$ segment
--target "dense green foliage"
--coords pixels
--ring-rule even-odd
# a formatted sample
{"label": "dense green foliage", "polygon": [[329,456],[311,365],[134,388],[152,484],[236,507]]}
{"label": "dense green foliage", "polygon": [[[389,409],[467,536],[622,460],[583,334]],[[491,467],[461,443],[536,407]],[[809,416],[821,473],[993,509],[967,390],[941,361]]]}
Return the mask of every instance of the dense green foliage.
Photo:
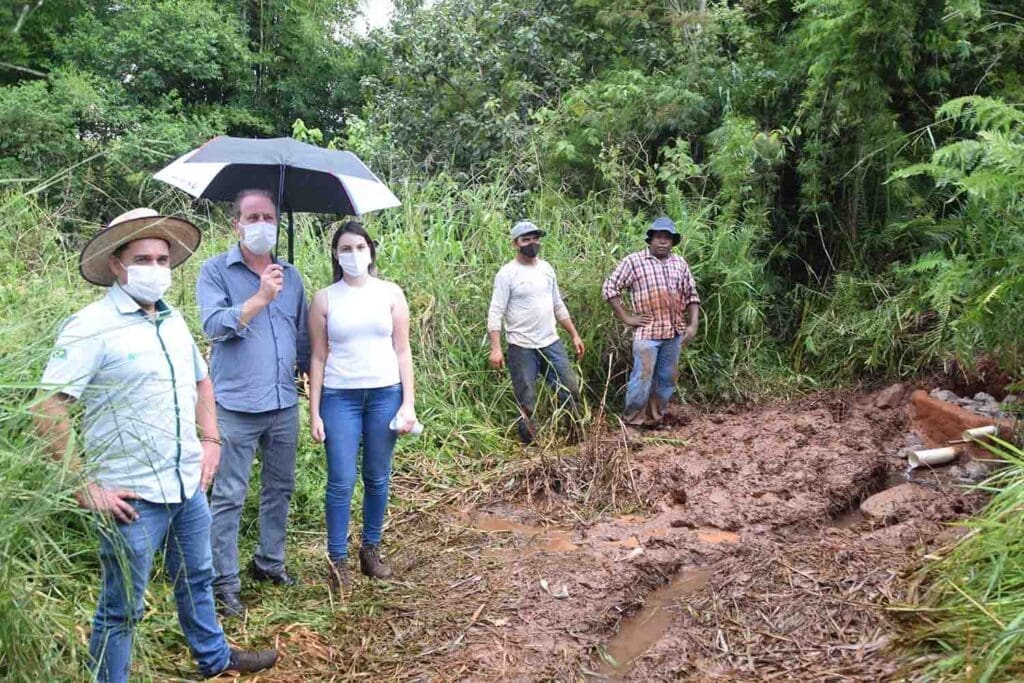
{"label": "dense green foliage", "polygon": [[[83,658],[81,633],[94,601],[95,560],[87,526],[64,501],[73,482],[44,460],[28,428],[28,404],[59,320],[97,295],[76,276],[74,251],[99,223],[136,204],[195,213],[207,236],[200,258],[224,247],[226,221],[218,208],[192,204],[150,177],[162,164],[216,134],[297,136],[354,150],[390,183],[405,205],[367,220],[381,241],[383,273],[406,287],[412,306],[421,413],[431,430],[399,474],[437,491],[487,477],[490,465],[505,457],[514,410],[508,385],[485,368],[484,317],[492,275],[509,255],[504,235],[512,220],[527,216],[550,231],[544,247],[590,351],[580,364],[592,409],[605,393],[617,402],[628,363],[628,338],[600,299],[599,282],[621,256],[640,246],[644,225],[657,212],[676,218],[703,297],[704,319],[700,338],[684,352],[684,396],[693,401],[740,401],[804,387],[915,373],[947,364],[968,368],[981,356],[996,358],[1011,375],[1021,375],[1020,312],[1024,307],[1024,21],[1015,0],[834,0],[706,2],[702,0],[522,0],[404,1],[391,27],[361,36],[351,30],[355,0],[150,0],[11,2],[0,5],[0,254],[0,363],[0,551],[0,675],[27,680],[74,678]],[[319,530],[322,517],[323,462],[318,450],[305,446],[294,515],[297,528]],[[148,673],[186,670],[172,616],[160,609],[142,644],[161,645],[140,666]],[[323,216],[301,218],[297,261],[312,289],[327,281]],[[195,258],[178,275],[174,298],[194,324]],[[257,643],[268,632],[256,628],[245,638]]]}

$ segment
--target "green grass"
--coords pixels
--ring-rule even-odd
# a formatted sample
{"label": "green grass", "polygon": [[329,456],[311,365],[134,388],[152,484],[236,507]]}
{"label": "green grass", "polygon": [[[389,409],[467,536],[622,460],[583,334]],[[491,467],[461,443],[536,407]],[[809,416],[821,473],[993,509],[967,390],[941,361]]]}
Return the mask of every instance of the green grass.
{"label": "green grass", "polygon": [[962,523],[967,530],[965,537],[940,559],[924,567],[916,578],[924,587],[916,603],[905,608],[914,618],[914,627],[910,634],[910,643],[925,648],[933,654],[918,661],[925,676],[948,680],[995,681],[1020,680],[1024,673],[1024,520],[1024,451],[1003,440],[990,446],[993,455],[1005,461],[1007,465],[981,486],[993,496],[981,514]]}

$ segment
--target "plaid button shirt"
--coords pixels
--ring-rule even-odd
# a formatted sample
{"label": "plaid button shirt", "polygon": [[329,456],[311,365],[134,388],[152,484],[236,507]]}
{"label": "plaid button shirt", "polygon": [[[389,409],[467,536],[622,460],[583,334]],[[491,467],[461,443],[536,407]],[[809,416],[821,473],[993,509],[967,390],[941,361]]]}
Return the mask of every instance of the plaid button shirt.
{"label": "plaid button shirt", "polygon": [[686,325],[686,307],[690,304],[700,302],[695,283],[686,260],[672,253],[663,261],[650,254],[649,250],[645,249],[624,258],[604,283],[602,293],[605,301],[620,295],[624,289],[629,289],[634,313],[650,315],[653,322],[635,328],[634,339],[641,340],[669,339],[679,334]]}

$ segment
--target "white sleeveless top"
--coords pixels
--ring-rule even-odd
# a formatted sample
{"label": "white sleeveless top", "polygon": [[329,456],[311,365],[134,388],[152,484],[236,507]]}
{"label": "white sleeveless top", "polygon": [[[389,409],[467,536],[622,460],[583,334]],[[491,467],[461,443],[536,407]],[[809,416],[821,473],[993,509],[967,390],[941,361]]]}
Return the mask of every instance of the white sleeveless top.
{"label": "white sleeveless top", "polygon": [[342,280],[326,288],[328,352],[325,366],[324,387],[332,389],[365,389],[391,386],[400,382],[398,363],[392,340],[393,323],[391,310],[395,295],[392,285],[371,276],[363,286],[353,288]]}

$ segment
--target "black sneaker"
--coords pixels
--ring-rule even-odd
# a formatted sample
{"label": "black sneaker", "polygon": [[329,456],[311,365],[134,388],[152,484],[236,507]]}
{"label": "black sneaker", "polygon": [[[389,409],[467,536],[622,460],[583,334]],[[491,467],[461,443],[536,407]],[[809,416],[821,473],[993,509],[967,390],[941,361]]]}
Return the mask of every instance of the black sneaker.
{"label": "black sneaker", "polygon": [[381,559],[378,545],[368,545],[360,548],[359,555],[360,569],[363,574],[376,579],[389,579],[392,575],[392,571]]}
{"label": "black sneaker", "polygon": [[224,619],[245,617],[246,612],[246,607],[240,598],[240,593],[231,591],[215,591],[214,595],[217,613]]}
{"label": "black sneaker", "polygon": [[274,648],[257,652],[231,649],[229,662],[226,668],[219,672],[207,677],[212,678],[227,673],[249,674],[261,671],[273,667],[278,658],[278,651]]}
{"label": "black sneaker", "polygon": [[254,580],[264,582],[270,582],[274,585],[279,586],[293,586],[298,583],[297,579],[288,574],[286,569],[278,573],[272,573],[266,572],[258,567],[253,559],[249,565],[249,573]]}

